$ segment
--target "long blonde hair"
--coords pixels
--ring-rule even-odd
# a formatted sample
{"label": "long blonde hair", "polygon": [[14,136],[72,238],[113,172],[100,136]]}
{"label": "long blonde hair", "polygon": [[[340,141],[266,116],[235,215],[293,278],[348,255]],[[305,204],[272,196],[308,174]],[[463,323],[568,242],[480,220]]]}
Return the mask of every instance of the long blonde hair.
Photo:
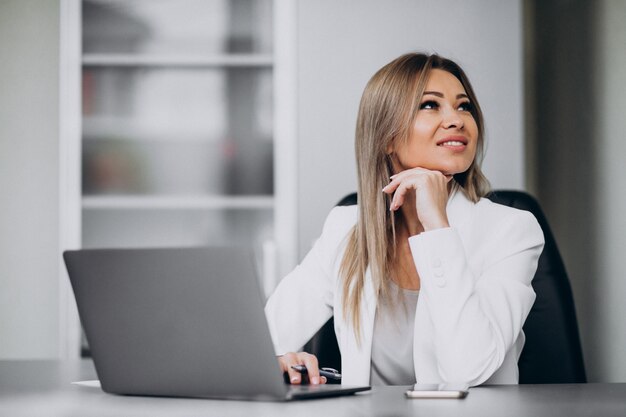
{"label": "long blonde hair", "polygon": [[461,82],[471,103],[471,113],[478,127],[478,136],[476,157],[467,171],[455,175],[454,187],[464,193],[471,200],[476,202],[489,190],[489,185],[480,168],[484,151],[484,124],[481,110],[471,85],[463,70],[454,62],[436,55],[410,53],[399,57],[382,68],[372,77],[365,88],[359,107],[355,138],[358,186],[358,220],[349,235],[340,270],[343,281],[343,312],[345,317],[351,317],[356,336],[360,341],[360,309],[367,268],[369,267],[376,295],[387,294],[393,259],[396,251],[395,226],[394,212],[389,211],[390,197],[381,192],[393,173],[388,147],[394,140],[407,140],[431,71],[436,68],[449,72]]}

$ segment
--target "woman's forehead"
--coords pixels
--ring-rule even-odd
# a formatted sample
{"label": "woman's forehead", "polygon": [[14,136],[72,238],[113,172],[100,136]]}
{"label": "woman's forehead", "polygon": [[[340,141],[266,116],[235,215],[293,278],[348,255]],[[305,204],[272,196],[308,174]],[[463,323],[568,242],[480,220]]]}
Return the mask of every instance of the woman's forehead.
{"label": "woman's forehead", "polygon": [[424,93],[425,94],[432,92],[444,93],[448,94],[449,93],[455,96],[459,94],[466,94],[465,88],[457,77],[451,73],[447,71],[439,69],[432,69],[428,75],[428,77],[425,88]]}

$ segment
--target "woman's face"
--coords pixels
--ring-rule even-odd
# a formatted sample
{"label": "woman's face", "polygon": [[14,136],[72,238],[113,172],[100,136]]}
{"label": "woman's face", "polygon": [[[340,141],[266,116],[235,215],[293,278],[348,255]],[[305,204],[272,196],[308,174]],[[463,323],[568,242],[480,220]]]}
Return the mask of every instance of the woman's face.
{"label": "woman's face", "polygon": [[394,142],[389,150],[393,153],[394,169],[397,172],[417,167],[439,171],[446,175],[451,175],[464,172],[469,168],[475,157],[477,145],[478,129],[476,122],[470,112],[471,104],[461,83],[455,76],[448,72],[434,68],[430,73],[428,81],[409,137],[407,141],[398,140]]}

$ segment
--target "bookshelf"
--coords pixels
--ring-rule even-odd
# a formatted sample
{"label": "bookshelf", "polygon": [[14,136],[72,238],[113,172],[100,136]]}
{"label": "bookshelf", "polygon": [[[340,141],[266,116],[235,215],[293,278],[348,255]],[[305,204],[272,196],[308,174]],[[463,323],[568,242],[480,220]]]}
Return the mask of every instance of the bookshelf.
{"label": "bookshelf", "polygon": [[[83,0],[82,5],[82,118],[82,159],[81,163],[82,193],[82,247],[220,244],[226,242],[262,247],[273,240],[274,173],[273,129],[273,49],[272,4],[271,0],[151,1],[117,1]],[[243,222],[251,232],[235,236],[228,232]],[[262,262],[271,262],[265,254]]]}

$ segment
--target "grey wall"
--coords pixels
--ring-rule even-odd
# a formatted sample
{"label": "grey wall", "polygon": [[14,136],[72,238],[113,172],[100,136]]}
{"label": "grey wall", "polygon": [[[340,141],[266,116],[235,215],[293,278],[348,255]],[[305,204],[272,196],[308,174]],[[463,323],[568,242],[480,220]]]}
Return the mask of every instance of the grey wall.
{"label": "grey wall", "polygon": [[623,300],[626,293],[626,258],[623,254],[626,244],[625,231],[626,193],[622,190],[626,169],[623,160],[626,153],[626,126],[624,98],[626,94],[626,3],[621,1],[565,0],[555,2],[529,1],[529,79],[528,86],[530,91],[528,132],[533,142],[534,155],[530,155],[529,178],[533,178],[531,187],[536,193],[550,221],[572,283],[588,376],[591,382],[626,382],[626,308]]}
{"label": "grey wall", "polygon": [[0,358],[51,358],[59,355],[58,322],[58,206],[58,114],[59,6],[57,1],[18,0],[1,0],[0,6],[0,193],[2,201],[0,205]]}
{"label": "grey wall", "polygon": [[589,324],[596,327],[596,341],[588,344],[593,377],[601,380],[626,382],[626,304],[623,300],[626,296],[626,221],[626,193],[624,183],[626,176],[626,166],[624,159],[626,152],[626,2],[615,0],[604,0],[598,3],[598,32],[596,40],[599,66],[594,90],[596,94],[597,112],[595,133],[592,142],[597,146],[595,187],[597,196],[595,210],[597,230],[593,243],[597,254],[595,274],[581,278],[589,282],[587,286],[597,286],[593,299],[585,302],[594,304],[588,310],[597,310],[594,322]]}
{"label": "grey wall", "polygon": [[495,188],[524,188],[524,172],[522,11],[520,2],[487,0],[467,2],[458,0],[432,1],[398,0],[299,0],[298,5],[297,30],[298,56],[298,154],[299,252],[301,258],[308,250],[313,240],[318,236],[327,213],[343,195],[356,190],[356,180],[353,145],[357,108],[363,88],[375,71],[394,58],[406,52],[415,51],[435,52],[458,61],[467,72],[475,89],[486,117],[488,149],[484,169]]}

